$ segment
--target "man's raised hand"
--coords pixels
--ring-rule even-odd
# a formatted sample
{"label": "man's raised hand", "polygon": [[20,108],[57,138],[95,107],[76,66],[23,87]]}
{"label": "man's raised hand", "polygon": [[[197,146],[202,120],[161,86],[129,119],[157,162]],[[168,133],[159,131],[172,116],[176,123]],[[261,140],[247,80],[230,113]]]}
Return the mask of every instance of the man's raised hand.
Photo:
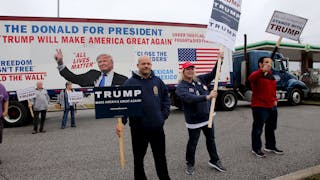
{"label": "man's raised hand", "polygon": [[55,53],[54,57],[58,65],[63,65],[63,55],[61,49],[56,49],[56,55]]}

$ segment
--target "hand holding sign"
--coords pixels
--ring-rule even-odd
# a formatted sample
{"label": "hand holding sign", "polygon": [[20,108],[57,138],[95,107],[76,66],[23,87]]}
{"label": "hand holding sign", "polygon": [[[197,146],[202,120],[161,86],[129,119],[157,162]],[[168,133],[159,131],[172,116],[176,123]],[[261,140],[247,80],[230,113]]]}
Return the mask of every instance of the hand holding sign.
{"label": "hand holding sign", "polygon": [[260,69],[264,72],[268,72],[270,68],[269,65],[262,65],[264,66]]}
{"label": "hand holding sign", "polygon": [[224,56],[224,51],[219,51],[218,58],[219,59],[220,58],[223,62]]}
{"label": "hand holding sign", "polygon": [[206,96],[206,99],[209,100],[213,98],[216,98],[217,96],[218,95],[216,90],[212,90],[209,95]]}

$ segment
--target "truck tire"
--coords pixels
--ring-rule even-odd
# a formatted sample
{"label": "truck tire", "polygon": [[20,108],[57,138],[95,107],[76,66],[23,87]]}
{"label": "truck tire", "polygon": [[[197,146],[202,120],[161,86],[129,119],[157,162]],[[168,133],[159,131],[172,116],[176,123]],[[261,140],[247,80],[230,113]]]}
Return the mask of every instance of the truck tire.
{"label": "truck tire", "polygon": [[296,88],[294,88],[291,92],[289,96],[289,101],[288,101],[290,105],[297,105],[301,104],[303,97],[301,90],[300,90]]}
{"label": "truck tire", "polygon": [[230,111],[234,110],[237,105],[237,97],[235,93],[231,91],[223,91],[225,92],[220,92],[218,96],[218,108],[225,111]]}
{"label": "truck tire", "polygon": [[27,120],[28,114],[27,108],[23,104],[16,101],[10,101],[9,104],[8,112],[8,116],[4,118],[4,125],[7,127],[14,127],[21,126],[25,124]]}

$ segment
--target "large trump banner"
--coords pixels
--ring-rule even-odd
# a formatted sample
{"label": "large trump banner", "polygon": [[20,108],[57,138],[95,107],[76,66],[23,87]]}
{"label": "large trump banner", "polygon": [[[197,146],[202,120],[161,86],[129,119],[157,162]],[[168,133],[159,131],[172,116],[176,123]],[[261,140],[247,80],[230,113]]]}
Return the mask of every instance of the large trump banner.
{"label": "large trump banner", "polygon": [[213,42],[226,46],[229,49],[233,51],[236,38],[236,34],[237,34],[240,17],[241,11],[241,0],[214,0],[213,7],[206,35],[206,39]]}
{"label": "large trump banner", "polygon": [[[193,61],[198,74],[209,73],[216,64],[218,57],[219,48],[218,44],[207,41],[205,36],[207,25],[155,22],[96,19],[54,18],[24,17],[0,17],[0,82],[5,86],[7,90],[14,93],[18,89],[24,89],[40,80],[51,93],[58,89],[64,89],[64,82],[72,78],[73,88],[83,88],[87,91],[81,102],[77,104],[79,109],[84,108],[94,108],[93,86],[97,86],[100,81],[93,76],[89,78],[76,78],[59,72],[63,69],[57,69],[57,63],[53,56],[57,49],[61,49],[63,53],[63,60],[64,70],[68,70],[76,75],[85,74],[94,71],[100,71],[96,58],[101,54],[109,54],[113,57],[114,67],[113,71],[131,78],[132,71],[136,71],[136,60],[143,55],[147,55],[151,58],[155,75],[169,85],[177,84],[181,65],[186,61]],[[226,48],[222,73],[219,83],[231,84],[230,75],[233,66],[225,62],[232,57],[232,52]],[[50,110],[60,110],[60,106],[51,104]],[[81,96],[76,97],[81,101]]]}

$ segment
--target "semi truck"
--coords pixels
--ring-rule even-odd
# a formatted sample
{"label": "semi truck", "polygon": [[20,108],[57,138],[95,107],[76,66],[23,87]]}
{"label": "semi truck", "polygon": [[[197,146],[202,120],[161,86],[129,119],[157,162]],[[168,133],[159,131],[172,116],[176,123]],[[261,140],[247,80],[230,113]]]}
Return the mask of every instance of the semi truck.
{"label": "semi truck", "polygon": [[[280,53],[276,53],[273,59],[273,63],[272,72],[277,82],[276,84],[277,88],[277,97],[279,101],[286,101],[290,105],[296,105],[301,104],[303,98],[307,98],[309,90],[305,83],[297,79],[297,77],[289,73],[289,59],[285,57]],[[248,77],[251,73],[259,68],[258,64],[258,60],[262,57],[271,57],[274,52],[261,50],[251,50],[247,52],[239,52],[233,54],[233,72],[232,79],[231,88],[235,90],[237,95],[236,98],[250,102],[252,93],[250,86],[250,82],[248,81]]]}
{"label": "semi truck", "polygon": [[[230,111],[234,109],[237,105],[238,101],[244,101],[251,102],[252,92],[249,81],[248,80],[248,76],[259,68],[258,64],[258,60],[262,57],[272,57],[272,51],[258,50],[252,50],[245,52],[247,51],[237,52],[233,53],[232,62],[233,70],[230,74],[230,83],[223,85],[219,85],[218,90],[218,95],[216,103],[216,107],[221,110]],[[273,59],[273,63],[272,72],[277,82],[276,85],[277,90],[276,93],[279,102],[286,102],[290,105],[297,105],[301,104],[302,100],[308,97],[309,93],[309,89],[305,83],[297,79],[297,77],[289,73],[289,59],[285,57],[280,53],[276,53]]]}
{"label": "semi truck", "polygon": [[[180,101],[175,92],[181,69],[180,65],[186,61],[192,61],[195,65],[197,74],[209,73],[216,64],[220,45],[205,40],[205,36],[207,25],[195,24],[161,22],[139,21],[94,19],[24,17],[0,16],[0,81],[6,88],[10,96],[8,116],[3,119],[6,126],[23,126],[32,120],[27,101],[18,101],[17,90],[34,87],[37,81],[42,81],[51,98],[49,111],[61,110],[56,101],[57,96],[64,87],[66,81],[59,73],[54,56],[56,49],[61,49],[64,57],[64,65],[75,74],[81,74],[93,69],[98,69],[96,61],[97,56],[104,53],[109,54],[113,57],[114,65],[114,71],[129,77],[136,68],[136,61],[139,56],[146,55],[150,56],[155,74],[165,82],[169,90],[172,105],[183,109]],[[227,49],[223,49],[224,57],[219,84],[217,102],[217,108],[224,110],[231,111],[237,106],[238,100],[250,101],[252,93],[247,78],[249,74],[258,68],[258,59],[263,56],[269,56],[273,52],[263,51],[251,51],[244,53],[235,53]],[[299,104],[308,90],[304,83],[288,73],[288,60],[278,53],[276,57],[273,69],[277,82],[277,95],[280,100],[288,101],[294,105]],[[78,91],[82,91],[85,97],[82,102],[77,104],[79,109],[94,108],[93,87],[81,87],[75,83],[74,88]]]}

